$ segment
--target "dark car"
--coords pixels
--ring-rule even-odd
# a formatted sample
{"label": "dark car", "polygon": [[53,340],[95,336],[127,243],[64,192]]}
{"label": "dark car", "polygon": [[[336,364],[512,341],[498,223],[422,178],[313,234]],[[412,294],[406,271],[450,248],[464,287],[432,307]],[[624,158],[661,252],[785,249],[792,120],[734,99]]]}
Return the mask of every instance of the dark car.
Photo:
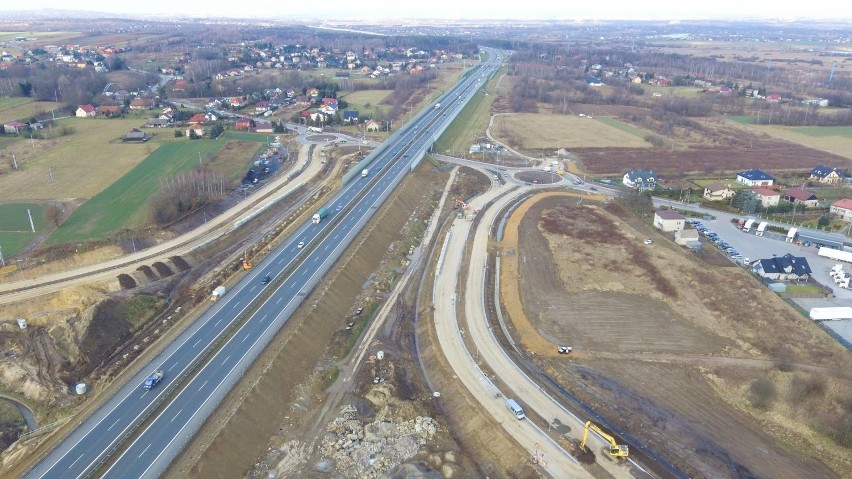
{"label": "dark car", "polygon": [[268,284],[271,280],[271,276],[268,274],[264,276],[261,281],[262,284]]}

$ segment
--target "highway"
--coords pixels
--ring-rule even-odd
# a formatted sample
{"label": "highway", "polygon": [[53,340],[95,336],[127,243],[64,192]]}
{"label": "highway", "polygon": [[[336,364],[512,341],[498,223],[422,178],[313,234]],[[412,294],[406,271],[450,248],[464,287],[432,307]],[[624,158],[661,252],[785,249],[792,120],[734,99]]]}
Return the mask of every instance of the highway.
{"label": "highway", "polygon": [[[325,205],[331,213],[320,223],[307,222],[241,280],[219,301],[159,354],[100,408],[80,425],[24,477],[30,478],[62,478],[87,477],[97,472],[106,459],[128,438],[147,416],[151,415],[145,427],[112,463],[103,477],[127,478],[154,477],[161,475],[326,272],[423,153],[484,82],[481,77],[490,75],[497,65],[492,54],[490,63],[464,78],[441,99],[441,108],[424,112],[398,133],[397,139],[372,160],[369,177],[356,176]],[[156,369],[164,370],[166,376],[154,390],[147,391],[140,387],[146,376]],[[227,332],[228,339],[208,361],[204,354]],[[272,283],[263,286],[259,280],[268,273],[274,277]],[[198,371],[185,382],[179,381],[193,370]],[[245,322],[233,329],[247,315]]]}

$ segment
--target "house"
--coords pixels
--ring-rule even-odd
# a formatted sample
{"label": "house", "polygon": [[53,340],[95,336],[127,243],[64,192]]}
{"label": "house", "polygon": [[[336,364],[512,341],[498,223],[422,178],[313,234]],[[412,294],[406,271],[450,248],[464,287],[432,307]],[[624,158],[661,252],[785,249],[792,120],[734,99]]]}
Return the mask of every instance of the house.
{"label": "house", "polygon": [[203,114],[195,114],[188,120],[188,124],[191,125],[201,125],[205,123],[206,123],[207,119],[206,118]]}
{"label": "house", "polygon": [[76,111],[75,116],[80,118],[95,117],[97,113],[96,112],[95,107],[90,104],[86,104],[82,105],[79,105]]}
{"label": "house", "polygon": [[593,86],[602,86],[604,85],[602,81],[598,78],[590,75],[586,77],[586,81],[588,85]]}
{"label": "house", "polygon": [[24,130],[26,126],[24,123],[17,121],[10,121],[3,124],[5,133],[10,134],[19,134]]}
{"label": "house", "polygon": [[802,188],[794,187],[784,191],[783,195],[783,199],[792,203],[802,205],[805,207],[816,207],[818,204],[818,199],[815,194]]}
{"label": "house", "polygon": [[838,184],[842,182],[846,172],[837,168],[833,168],[821,165],[818,165],[811,170],[809,179],[817,181],[826,184]]}
{"label": "house", "polygon": [[758,169],[754,169],[745,171],[738,173],[736,181],[739,183],[754,187],[755,186],[769,186],[773,185],[775,180],[773,177]]}
{"label": "house", "polygon": [[655,227],[665,232],[676,232],[684,229],[685,221],[685,216],[674,210],[660,210],[655,211],[654,222]]}
{"label": "house", "polygon": [[636,188],[640,190],[652,190],[656,188],[657,177],[655,172],[652,170],[632,170],[625,174],[623,178],[623,184],[631,188]]}
{"label": "house", "polygon": [[345,110],[343,113],[343,122],[346,123],[357,123],[358,121],[358,111],[350,110]]}
{"label": "house", "polygon": [[255,131],[258,133],[274,133],[274,129],[272,123],[267,121],[256,121]]}
{"label": "house", "polygon": [[204,128],[198,125],[193,125],[185,130],[185,136],[192,138],[193,134],[196,137],[200,138],[204,136]]}
{"label": "house", "polygon": [[675,232],[675,242],[680,245],[687,246],[694,243],[699,241],[698,230],[694,229],[683,229]]}
{"label": "house", "polygon": [[844,198],[833,203],[830,207],[830,213],[837,216],[842,220],[848,222],[852,222],[852,199]]}
{"label": "house", "polygon": [[264,101],[259,101],[255,103],[255,112],[258,113],[263,113],[270,110],[270,106],[268,102]]}
{"label": "house", "polygon": [[781,101],[782,97],[780,94],[776,93],[771,93],[766,96],[766,100],[770,102],[776,102],[776,103]]}
{"label": "house", "polygon": [[161,128],[169,126],[170,122],[166,119],[156,118],[151,118],[146,122],[144,126],[150,128]]}
{"label": "house", "polygon": [[311,97],[312,99],[315,98],[319,97],[320,93],[320,91],[316,88],[312,87],[312,88],[307,89],[307,96]]}
{"label": "house", "polygon": [[214,122],[218,120],[218,119],[217,115],[212,112],[208,112],[204,114],[205,119],[209,122]]}
{"label": "house", "polygon": [[720,182],[716,182],[706,186],[703,196],[706,199],[712,201],[717,201],[726,200],[732,198],[736,192],[728,185]]}
{"label": "house", "polygon": [[300,95],[296,97],[295,98],[295,106],[303,108],[309,106],[311,102],[310,98],[306,95]]}
{"label": "house", "polygon": [[139,143],[147,141],[150,137],[150,136],[138,129],[134,128],[123,137],[122,140],[124,142],[135,142]]}
{"label": "house", "polygon": [[374,120],[370,120],[366,122],[365,128],[367,132],[376,132],[380,131],[381,126],[380,123],[379,123]]}
{"label": "house", "polygon": [[119,116],[123,113],[123,107],[116,105],[102,105],[96,109],[100,116],[112,117]]}
{"label": "house", "polygon": [[237,120],[236,119],[235,128],[238,130],[245,131],[249,131],[252,127],[253,121],[249,119],[242,118]]}
{"label": "house", "polygon": [[337,111],[338,105],[338,99],[334,98],[327,97],[322,99],[322,106],[327,106],[332,108]]}
{"label": "house", "polygon": [[807,260],[803,257],[795,257],[789,253],[779,257],[774,257],[766,259],[761,259],[754,263],[753,270],[764,278],[774,280],[806,280],[812,272]]}
{"label": "house", "polygon": [[143,109],[150,109],[154,108],[155,104],[154,100],[149,98],[138,98],[133,100],[132,100],[130,105],[130,109],[134,110]]}
{"label": "house", "polygon": [[761,204],[765,208],[779,205],[781,194],[777,191],[773,190],[769,188],[760,187],[753,190],[755,197]]}

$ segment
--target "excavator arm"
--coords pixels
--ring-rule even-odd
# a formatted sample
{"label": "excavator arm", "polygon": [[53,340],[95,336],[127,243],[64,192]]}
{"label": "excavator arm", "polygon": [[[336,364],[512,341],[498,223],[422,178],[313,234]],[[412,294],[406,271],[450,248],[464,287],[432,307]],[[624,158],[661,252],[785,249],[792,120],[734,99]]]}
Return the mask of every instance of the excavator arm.
{"label": "excavator arm", "polygon": [[580,447],[585,450],[585,446],[590,428],[610,443],[609,454],[613,457],[628,457],[629,453],[628,445],[620,445],[616,443],[615,438],[605,432],[588,420],[584,427],[584,431]]}

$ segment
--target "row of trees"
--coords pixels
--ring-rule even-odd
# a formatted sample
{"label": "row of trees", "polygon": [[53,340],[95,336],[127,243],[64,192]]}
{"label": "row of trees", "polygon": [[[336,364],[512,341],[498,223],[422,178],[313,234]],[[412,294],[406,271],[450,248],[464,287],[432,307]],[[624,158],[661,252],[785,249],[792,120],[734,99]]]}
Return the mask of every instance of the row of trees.
{"label": "row of trees", "polygon": [[205,205],[210,201],[221,198],[225,195],[227,185],[224,177],[204,168],[197,168],[191,171],[182,172],[171,178],[161,179],[159,191],[148,200],[150,218],[156,224],[162,227],[167,226]]}

